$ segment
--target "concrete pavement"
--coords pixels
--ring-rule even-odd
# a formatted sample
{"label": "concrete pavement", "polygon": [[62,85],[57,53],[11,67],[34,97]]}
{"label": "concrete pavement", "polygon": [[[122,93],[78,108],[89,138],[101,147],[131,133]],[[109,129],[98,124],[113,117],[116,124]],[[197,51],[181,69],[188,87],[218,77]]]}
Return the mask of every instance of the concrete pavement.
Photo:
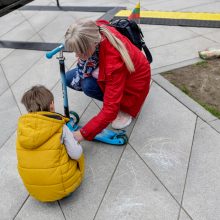
{"label": "concrete pavement", "polygon": [[[220,46],[220,30],[212,28],[202,28],[171,26],[147,25],[141,25],[145,38],[154,58],[152,65],[152,81],[149,95],[138,118],[128,129],[130,137],[127,146],[120,147],[91,142],[84,142],[83,147],[86,159],[86,170],[84,182],[70,197],[54,203],[40,203],[29,196],[21,181],[16,168],[15,145],[17,118],[26,111],[20,102],[22,94],[33,85],[42,84],[51,89],[55,97],[56,111],[63,114],[62,96],[58,62],[55,58],[51,60],[45,60],[45,52],[39,51],[0,48],[0,118],[1,122],[0,143],[0,220],[11,219],[60,220],[64,219],[91,220],[120,220],[124,219],[153,220],[219,220],[220,216],[220,121],[163,78],[160,73],[169,70],[194,63],[198,61],[198,51],[206,48]],[[63,41],[63,36],[67,28],[75,19],[90,18],[95,20],[104,15],[104,12],[71,12],[34,10],[25,10],[19,9],[0,18],[0,40],[59,43]],[[207,12],[220,13],[220,0],[193,0],[189,1],[179,0],[147,0],[141,2],[141,9],[149,10]],[[83,124],[99,111],[101,103],[91,99],[79,92],[68,90],[70,107],[82,117],[79,123]],[[62,6],[119,6],[131,9],[136,5],[137,1],[111,0],[98,0],[94,1],[86,0],[59,1]],[[75,63],[74,55],[65,52],[66,62],[66,68],[70,69]],[[28,5],[56,5],[56,1],[50,0],[35,0]]]}

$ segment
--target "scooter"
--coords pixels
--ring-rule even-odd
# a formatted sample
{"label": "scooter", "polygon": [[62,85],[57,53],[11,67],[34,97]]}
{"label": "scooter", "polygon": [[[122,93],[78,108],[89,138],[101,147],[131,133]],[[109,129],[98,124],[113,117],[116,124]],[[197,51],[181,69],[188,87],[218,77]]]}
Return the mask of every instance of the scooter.
{"label": "scooter", "polygon": [[[64,45],[62,43],[61,45],[50,51],[46,53],[46,57],[47,59],[51,59],[54,55],[58,53],[57,59],[59,60],[60,72],[62,87],[64,109],[64,112],[65,116],[69,118],[70,120],[67,124],[68,128],[73,132],[81,128],[78,124],[80,119],[78,114],[77,113],[73,111],[69,111],[68,98],[66,81],[65,72],[65,61],[64,63],[65,58],[63,54]],[[109,129],[104,129],[102,132],[95,136],[94,141],[97,141],[113,145],[123,145],[127,143],[128,142],[128,138],[126,134],[126,131],[122,130],[116,132]]]}

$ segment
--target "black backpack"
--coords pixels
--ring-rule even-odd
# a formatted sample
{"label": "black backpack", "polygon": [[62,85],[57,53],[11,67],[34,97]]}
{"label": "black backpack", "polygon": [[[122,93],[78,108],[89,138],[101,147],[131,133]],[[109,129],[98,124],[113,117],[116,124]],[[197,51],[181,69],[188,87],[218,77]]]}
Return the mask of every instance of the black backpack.
{"label": "black backpack", "polygon": [[143,49],[150,64],[151,62],[152,64],[153,59],[151,54],[144,41],[143,38],[144,37],[142,32],[140,28],[134,20],[122,19],[118,19],[116,20],[111,20],[110,22],[110,26],[112,26],[116,28],[119,32],[125,36],[137,47],[141,50]]}

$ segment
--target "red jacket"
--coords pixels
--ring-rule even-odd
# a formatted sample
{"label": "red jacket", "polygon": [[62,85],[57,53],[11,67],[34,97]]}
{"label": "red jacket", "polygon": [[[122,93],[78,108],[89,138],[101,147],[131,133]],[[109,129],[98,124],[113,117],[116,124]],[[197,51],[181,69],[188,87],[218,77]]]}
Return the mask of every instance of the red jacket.
{"label": "red jacket", "polygon": [[[125,37],[121,34],[113,27],[108,27],[111,32],[123,42],[124,42],[126,47],[133,62],[135,68],[135,72],[130,73],[127,69],[122,59],[120,54],[112,45],[104,35],[100,44],[99,51],[99,70],[98,83],[104,94],[103,106],[100,112],[88,122],[85,126],[80,129],[80,131],[83,137],[88,140],[91,140],[99,133],[105,128],[116,118],[119,111],[120,110],[129,114],[135,118],[139,112],[144,101],[149,91],[150,81],[151,75],[150,66],[144,54]],[[98,21],[97,24],[99,25],[107,23],[104,21]]]}

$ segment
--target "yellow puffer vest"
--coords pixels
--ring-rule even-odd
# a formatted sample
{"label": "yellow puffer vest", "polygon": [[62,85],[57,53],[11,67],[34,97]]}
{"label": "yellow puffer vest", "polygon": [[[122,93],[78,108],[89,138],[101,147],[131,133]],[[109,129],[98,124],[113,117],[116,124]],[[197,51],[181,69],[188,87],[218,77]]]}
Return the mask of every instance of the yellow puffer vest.
{"label": "yellow puffer vest", "polygon": [[58,113],[44,112],[38,112],[36,113],[31,113],[24,115],[19,118],[17,136],[16,147],[18,163],[18,170],[24,184],[31,196],[35,197],[37,200],[45,202],[58,200],[68,195],[76,189],[81,183],[84,173],[84,158],[83,154],[78,161],[72,160],[68,155],[65,147],[61,142],[62,131],[63,125],[69,120]]}

